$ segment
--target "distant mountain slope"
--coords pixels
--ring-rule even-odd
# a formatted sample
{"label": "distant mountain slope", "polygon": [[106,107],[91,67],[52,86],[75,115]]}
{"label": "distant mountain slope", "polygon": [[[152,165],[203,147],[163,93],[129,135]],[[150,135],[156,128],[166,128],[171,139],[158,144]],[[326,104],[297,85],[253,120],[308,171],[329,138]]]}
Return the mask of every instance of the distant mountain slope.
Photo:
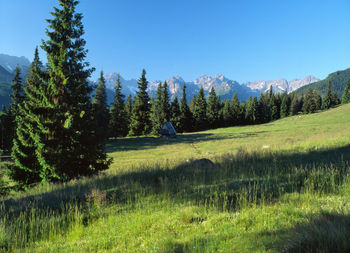
{"label": "distant mountain slope", "polygon": [[294,91],[299,88],[309,84],[313,83],[318,81],[321,80],[313,76],[308,76],[303,79],[294,79],[290,81],[285,80],[287,79],[283,79],[268,81],[261,81],[249,82],[245,83],[245,85],[252,89],[257,90],[261,92],[265,92],[270,89],[270,86],[272,86],[274,92],[277,93],[282,93],[286,91],[289,93]]}
{"label": "distant mountain slope", "polygon": [[347,83],[350,78],[350,68],[341,71],[337,71],[328,75],[325,79],[308,85],[301,87],[295,91],[299,94],[305,94],[306,92],[309,88],[316,89],[323,95],[327,91],[328,81],[330,81],[332,90],[337,92],[338,96],[341,96]]}
{"label": "distant mountain slope", "polygon": [[0,82],[3,82],[10,83],[12,79],[13,75],[12,73],[8,72],[5,68],[0,65]]}
{"label": "distant mountain slope", "polygon": [[3,105],[7,107],[7,109],[11,101],[10,96],[11,92],[11,88],[9,83],[5,83],[0,81],[0,111]]}
{"label": "distant mountain slope", "polygon": [[26,69],[29,67],[30,63],[30,61],[26,58],[24,56],[20,57],[3,54],[0,53],[0,65],[4,68],[9,72],[11,73],[15,71],[16,66],[20,66],[18,67]]}

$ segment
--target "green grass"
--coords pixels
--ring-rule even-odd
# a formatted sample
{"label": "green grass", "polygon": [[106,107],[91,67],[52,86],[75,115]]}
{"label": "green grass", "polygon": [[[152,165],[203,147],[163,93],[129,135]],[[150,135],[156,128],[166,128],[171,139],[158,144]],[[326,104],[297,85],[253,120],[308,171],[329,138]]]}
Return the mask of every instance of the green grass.
{"label": "green grass", "polygon": [[[114,161],[110,169],[98,177],[82,179],[59,185],[50,184],[32,189],[27,192],[13,193],[0,202],[0,251],[25,252],[283,252],[349,252],[350,222],[350,116],[350,104],[321,113],[291,117],[263,125],[242,127],[233,127],[180,135],[175,139],[164,139],[148,137],[116,139],[108,143],[107,150]],[[198,158],[206,158],[214,161],[214,167],[194,162]]]}

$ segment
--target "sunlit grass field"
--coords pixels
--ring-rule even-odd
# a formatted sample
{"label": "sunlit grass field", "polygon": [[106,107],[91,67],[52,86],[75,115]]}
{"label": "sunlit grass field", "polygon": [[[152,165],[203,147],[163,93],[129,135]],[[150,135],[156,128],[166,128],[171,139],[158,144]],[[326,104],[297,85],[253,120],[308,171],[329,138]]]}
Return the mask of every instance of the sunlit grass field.
{"label": "sunlit grass field", "polygon": [[[88,179],[84,178],[64,184],[51,184],[38,187],[22,193],[14,193],[0,201],[0,251],[21,252],[350,252],[350,104],[319,113],[290,117],[263,125],[224,128],[202,132],[180,135],[172,140],[153,137],[127,138],[112,140],[107,144],[107,151],[114,161],[110,169],[100,176]],[[210,159],[214,164],[198,161],[202,158]]]}

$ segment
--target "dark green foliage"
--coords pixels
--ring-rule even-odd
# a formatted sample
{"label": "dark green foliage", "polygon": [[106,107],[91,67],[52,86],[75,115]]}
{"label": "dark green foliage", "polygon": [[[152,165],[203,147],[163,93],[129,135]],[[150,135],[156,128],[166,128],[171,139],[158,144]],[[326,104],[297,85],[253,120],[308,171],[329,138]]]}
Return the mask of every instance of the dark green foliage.
{"label": "dark green foliage", "polygon": [[16,133],[13,140],[12,154],[14,162],[14,165],[10,171],[11,178],[19,184],[22,188],[41,181],[40,171],[40,164],[37,158],[36,140],[40,134],[40,130],[37,123],[38,115],[42,101],[42,97],[41,93],[45,88],[46,83],[43,79],[44,74],[42,70],[43,66],[39,58],[38,49],[36,48],[33,61],[29,69],[29,73],[27,79],[27,84],[25,88],[26,100],[22,103],[18,105],[18,112],[15,119],[16,127]]}
{"label": "dark green foliage", "polygon": [[282,94],[282,98],[280,110],[280,117],[283,118],[289,116],[290,110],[291,101],[290,97],[286,92]]}
{"label": "dark green foliage", "polygon": [[214,87],[212,87],[210,91],[208,100],[207,109],[206,114],[207,112],[208,127],[211,128],[217,128],[219,125],[219,121],[220,117],[219,113],[220,107],[220,99],[216,94]]}
{"label": "dark green foliage", "polygon": [[129,95],[126,100],[125,103],[125,110],[127,122],[128,127],[130,123],[130,119],[132,114],[132,103],[133,105],[132,97],[133,96]]}
{"label": "dark green foliage", "polygon": [[224,122],[224,126],[230,126],[232,125],[234,121],[233,120],[233,116],[230,103],[229,102],[227,99],[225,99],[222,111],[222,117]]}
{"label": "dark green foliage", "polygon": [[347,83],[350,78],[350,68],[342,71],[339,71],[329,74],[326,79],[304,86],[298,89],[297,92],[300,95],[306,94],[306,93],[309,88],[314,89],[315,89],[322,95],[324,95],[327,91],[328,82],[330,81],[332,85],[332,89],[336,92],[339,97],[342,95]]}
{"label": "dark green foliage", "polygon": [[186,95],[186,86],[184,83],[183,89],[183,93],[182,95],[180,109],[181,113],[180,124],[179,129],[175,129],[179,132],[188,132],[192,131],[193,127],[193,116],[191,111],[188,105],[187,106]]}
{"label": "dark green foliage", "polygon": [[22,104],[25,98],[24,95],[22,80],[20,76],[20,68],[18,67],[16,67],[15,72],[14,78],[13,78],[11,87],[12,91],[12,93],[10,96],[12,100],[12,105],[11,103],[10,108],[12,115],[15,117],[17,115],[18,111],[18,105]]}
{"label": "dark green foliage", "polygon": [[181,128],[181,114],[180,105],[179,105],[177,97],[176,96],[171,104],[171,115],[170,120],[174,127],[177,132],[179,128],[180,130]]}
{"label": "dark green foliage", "polygon": [[259,106],[258,101],[256,96],[254,96],[253,100],[250,96],[249,99],[247,101],[245,105],[245,119],[247,124],[253,124],[257,123],[258,115],[258,108]]}
{"label": "dark green foliage", "polygon": [[324,97],[323,96],[322,105],[322,109],[328,109],[332,107],[333,106],[332,102],[332,98],[331,87],[330,80],[328,83],[327,91]]}
{"label": "dark green foliage", "polygon": [[271,119],[271,110],[270,105],[271,107],[272,94],[270,98],[270,94],[268,92],[262,93],[259,102],[257,119],[257,123],[265,123],[270,121]]}
{"label": "dark green foliage", "polygon": [[1,111],[0,114],[0,149],[3,150],[10,151],[12,146],[12,141],[14,133],[15,125],[14,119],[12,115],[10,110],[6,109],[7,108],[3,106]]}
{"label": "dark green foliage", "polygon": [[333,102],[331,102],[333,106],[339,105],[341,102],[336,92],[333,92],[331,95],[331,101]]}
{"label": "dark green foliage", "polygon": [[[40,74],[38,79],[42,82],[37,94],[41,100],[40,104],[36,104],[32,115],[35,122],[35,128],[31,133],[35,148],[35,152],[40,168],[39,178],[41,182],[61,180],[68,180],[75,177],[91,175],[108,168],[110,162],[104,152],[104,146],[96,134],[95,124],[93,120],[92,107],[90,99],[91,88],[88,84],[88,79],[93,69],[88,68],[89,64],[84,59],[87,52],[84,48],[86,42],[81,37],[84,32],[82,21],[82,14],[75,13],[75,8],[78,2],[73,0],[59,0],[60,8],[53,8],[52,19],[46,20],[49,24],[46,33],[49,39],[41,44],[47,55],[48,62],[47,71]],[[28,98],[29,103],[36,103],[36,99]],[[31,177],[30,173],[26,173],[27,177]]]}
{"label": "dark green foliage", "polygon": [[272,94],[270,97],[270,106],[271,120],[276,120],[280,118],[280,104],[281,106],[280,96],[277,94]]}
{"label": "dark green foliage", "polygon": [[231,102],[232,121],[232,125],[237,125],[241,124],[241,114],[242,114],[241,110],[241,106],[237,96],[237,95],[236,91],[233,95]]}
{"label": "dark green foliage", "polygon": [[303,106],[302,108],[304,113],[313,113],[321,109],[322,100],[320,96],[315,89],[314,91],[310,88],[307,92],[305,96]]}
{"label": "dark green foliage", "polygon": [[144,135],[149,134],[151,130],[150,111],[150,99],[146,90],[147,90],[148,82],[146,78],[146,71],[143,69],[141,78],[138,81],[138,91],[135,98],[133,103],[131,119],[129,129],[129,135],[134,136]]}
{"label": "dark green foliage", "polygon": [[341,99],[341,103],[344,104],[349,103],[350,101],[350,79],[349,79],[342,95]]}
{"label": "dark green foliage", "polygon": [[156,97],[153,104],[152,105],[151,115],[152,127],[152,133],[154,134],[158,134],[159,130],[160,130],[164,123],[170,120],[171,112],[169,101],[169,95],[166,81],[163,86],[160,82],[159,84],[156,93]]}
{"label": "dark green foliage", "polygon": [[195,123],[195,127],[196,131],[199,131],[204,130],[208,128],[207,113],[207,103],[205,98],[204,91],[203,87],[201,87],[195,101],[196,101],[195,104],[193,114]]}
{"label": "dark green foliage", "polygon": [[298,113],[301,109],[301,104],[296,93],[294,93],[292,99],[290,107],[290,115],[297,115]]}
{"label": "dark green foliage", "polygon": [[105,80],[103,76],[103,72],[101,71],[99,80],[98,84],[92,104],[92,109],[96,132],[97,138],[99,138],[100,142],[105,142],[108,137],[108,129],[110,116],[109,113],[109,109],[107,103],[107,96],[106,91]]}
{"label": "dark green foliage", "polygon": [[112,137],[122,137],[127,135],[128,131],[128,118],[131,114],[131,95],[129,95],[127,102],[128,103],[124,105],[124,100],[125,96],[123,95],[121,91],[122,89],[120,80],[120,76],[118,73],[116,84],[114,97],[114,101],[111,108],[110,113],[110,121],[109,125],[110,135]]}

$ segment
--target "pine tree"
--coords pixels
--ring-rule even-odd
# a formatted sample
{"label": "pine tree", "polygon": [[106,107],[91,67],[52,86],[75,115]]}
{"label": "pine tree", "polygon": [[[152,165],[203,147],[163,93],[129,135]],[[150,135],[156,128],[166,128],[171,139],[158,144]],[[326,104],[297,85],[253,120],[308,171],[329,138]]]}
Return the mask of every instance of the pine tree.
{"label": "pine tree", "polygon": [[40,177],[42,182],[58,180],[68,180],[77,176],[91,175],[108,168],[110,161],[104,152],[104,147],[97,135],[93,118],[90,96],[92,89],[87,83],[92,71],[85,59],[87,51],[83,48],[86,43],[82,36],[84,32],[82,21],[82,14],[74,12],[78,1],[72,0],[59,0],[60,8],[55,8],[51,14],[54,18],[46,20],[49,24],[46,33],[49,39],[42,42],[42,48],[47,54],[48,63],[47,74],[47,85],[41,92],[42,102],[37,112],[37,121],[39,131],[34,138],[37,156],[40,166]]}
{"label": "pine tree", "polygon": [[149,134],[151,130],[150,111],[150,99],[146,90],[147,90],[148,82],[146,78],[146,71],[143,69],[141,78],[138,81],[138,91],[134,99],[131,118],[130,125],[129,135],[133,136],[137,136]]}
{"label": "pine tree", "polygon": [[341,99],[341,103],[343,104],[350,103],[350,78],[349,81],[348,81],[343,93]]}
{"label": "pine tree", "polygon": [[218,96],[216,94],[214,87],[212,87],[209,93],[209,95],[207,107],[207,117],[208,123],[210,128],[217,128],[219,125],[219,118],[220,100]]}
{"label": "pine tree", "polygon": [[337,92],[333,92],[331,95],[331,99],[332,103],[331,101],[332,106],[335,106],[340,104],[341,102],[337,94]]}
{"label": "pine tree", "polygon": [[20,68],[17,66],[15,69],[15,74],[13,78],[11,86],[12,92],[12,93],[10,96],[12,100],[10,107],[11,112],[14,117],[17,115],[18,111],[18,106],[23,103],[25,98],[23,88],[22,80],[20,76]]}
{"label": "pine tree", "polygon": [[317,110],[317,106],[315,96],[313,90],[310,88],[309,88],[306,93],[304,101],[303,108],[302,108],[304,113],[313,113]]}
{"label": "pine tree", "polygon": [[258,114],[257,123],[265,123],[270,121],[271,119],[271,100],[273,96],[273,93],[270,98],[270,96],[269,93],[265,92],[266,93],[262,93],[259,100],[258,110]]}
{"label": "pine tree", "polygon": [[44,75],[42,70],[43,66],[39,58],[38,49],[35,49],[34,59],[30,66],[25,89],[24,88],[26,100],[18,105],[18,112],[15,119],[16,125],[16,134],[13,140],[12,154],[14,162],[14,165],[10,173],[11,178],[19,184],[22,188],[41,181],[40,172],[40,165],[36,153],[35,140],[39,133],[38,125],[36,121],[38,118],[37,112],[42,102],[42,97],[40,93],[45,89],[45,80],[41,79]]}
{"label": "pine tree", "polygon": [[259,123],[257,121],[257,120],[259,117],[258,113],[259,113],[258,109],[259,105],[258,100],[256,96],[254,96],[252,106],[252,114],[253,124]]}
{"label": "pine tree", "polygon": [[120,76],[118,73],[117,77],[115,90],[114,97],[114,101],[111,108],[110,113],[110,120],[109,124],[110,136],[113,137],[122,137],[127,135],[128,131],[128,116],[127,107],[129,110],[130,113],[131,111],[131,95],[129,95],[127,104],[124,105],[124,100],[125,96],[121,93],[122,88],[120,80]]}
{"label": "pine tree", "polygon": [[156,92],[156,98],[152,98],[151,105],[151,111],[150,116],[152,124],[152,134],[157,135],[165,122],[169,120],[165,120],[164,103],[163,105],[164,97],[164,93],[162,84],[161,81],[158,85]]}
{"label": "pine tree", "polygon": [[251,96],[250,96],[246,102],[245,105],[245,120],[246,124],[252,124],[254,123],[253,110],[253,100]]}
{"label": "pine tree", "polygon": [[231,102],[232,120],[233,121],[232,123],[233,125],[237,125],[241,124],[241,108],[240,103],[237,96],[237,95],[236,91],[233,95]]}
{"label": "pine tree", "polygon": [[193,114],[195,121],[195,131],[199,131],[204,130],[208,128],[207,113],[207,104],[205,96],[203,87],[201,87],[197,96]]}
{"label": "pine tree", "polygon": [[165,81],[163,85],[162,106],[161,105],[162,115],[163,113],[162,117],[164,120],[164,122],[162,123],[169,121],[171,116],[170,100],[169,97],[168,85],[166,81]]}
{"label": "pine tree", "polygon": [[109,113],[109,109],[107,103],[107,98],[105,80],[103,76],[103,71],[101,71],[99,81],[96,90],[94,98],[92,103],[92,107],[93,115],[95,126],[97,136],[100,140],[102,142],[106,141],[108,137],[108,129],[110,116]]}
{"label": "pine tree", "polygon": [[178,129],[181,129],[181,114],[180,105],[179,105],[177,97],[176,96],[171,104],[171,115],[170,120],[172,123],[176,131],[178,131]]}
{"label": "pine tree", "polygon": [[294,93],[291,103],[290,108],[290,115],[297,115],[300,110],[300,101],[299,103],[298,97],[296,93]]}
{"label": "pine tree", "polygon": [[6,108],[3,104],[0,114],[0,143],[0,149],[4,151],[10,151],[13,144],[13,140],[12,142],[14,132],[15,124],[13,117],[10,110],[6,109]]}
{"label": "pine tree", "polygon": [[282,98],[280,110],[280,117],[283,118],[288,116],[289,114],[290,102],[291,104],[290,98],[286,92],[284,94],[283,92]]}
{"label": "pine tree", "polygon": [[280,118],[280,106],[278,100],[278,99],[275,94],[272,94],[270,98],[270,104],[269,104],[271,115],[271,120],[276,120]]}
{"label": "pine tree", "polygon": [[193,125],[192,127],[193,121],[193,116],[188,105],[187,106],[186,93],[186,86],[184,83],[183,90],[183,94],[181,100],[181,104],[180,108],[181,114],[180,124],[179,131],[177,128],[176,130],[180,132],[188,132],[192,131]]}
{"label": "pine tree", "polygon": [[224,101],[224,105],[222,111],[222,115],[225,126],[231,126],[233,122],[232,112],[230,103],[229,103],[228,99],[225,99]]}
{"label": "pine tree", "polygon": [[131,94],[129,94],[125,102],[125,110],[127,122],[128,130],[129,128],[130,120],[132,113],[132,107],[133,103]]}
{"label": "pine tree", "polygon": [[332,100],[331,85],[329,80],[328,83],[328,84],[326,93],[324,97],[323,96],[322,105],[322,109],[328,109],[332,107]]}

